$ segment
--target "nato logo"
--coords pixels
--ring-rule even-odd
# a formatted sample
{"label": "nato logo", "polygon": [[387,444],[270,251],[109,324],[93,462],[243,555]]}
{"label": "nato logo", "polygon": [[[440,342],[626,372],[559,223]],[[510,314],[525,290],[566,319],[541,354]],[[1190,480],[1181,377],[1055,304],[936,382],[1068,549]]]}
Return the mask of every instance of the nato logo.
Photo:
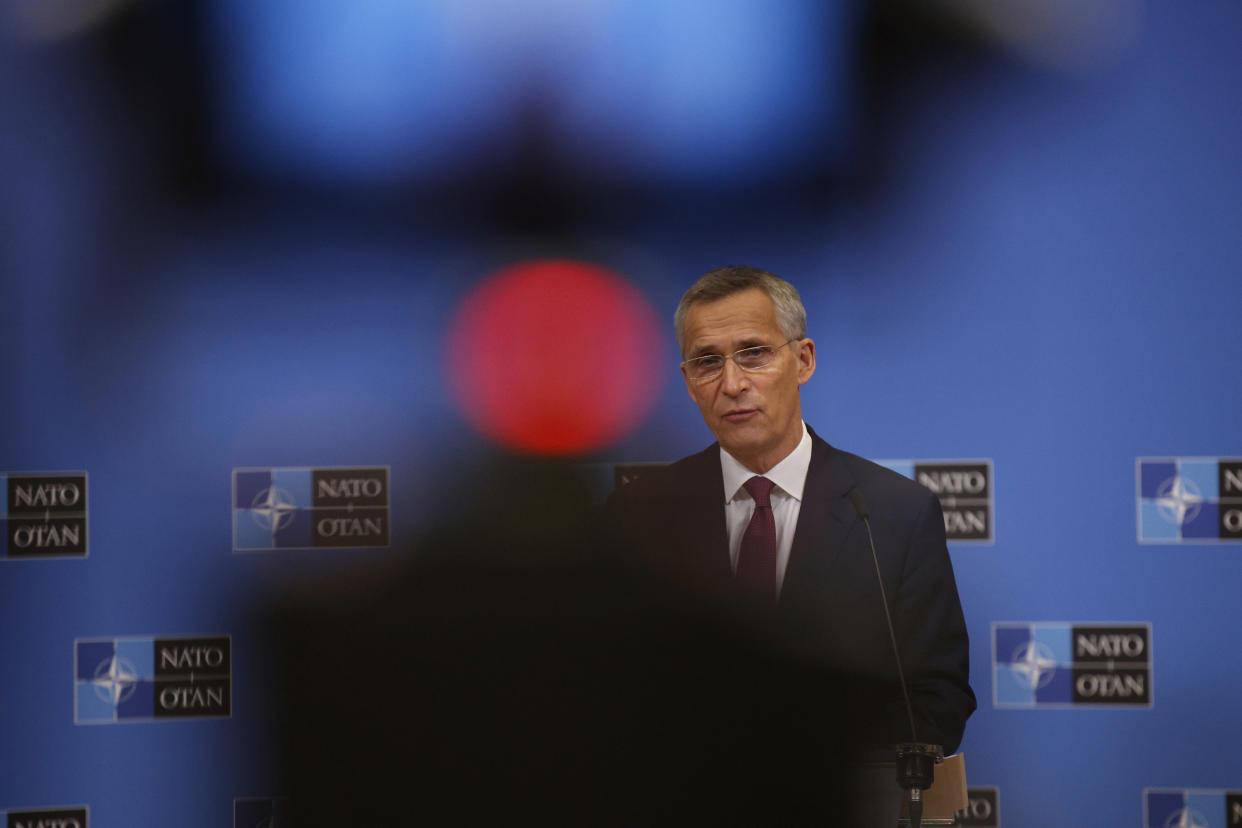
{"label": "nato logo", "polygon": [[206,637],[135,637],[75,640],[75,724],[105,724],[201,717],[218,718],[231,716],[231,642],[228,636]]}
{"label": "nato logo", "polygon": [[0,811],[0,815],[4,815],[6,828],[88,828],[88,815],[89,809],[85,806],[68,806],[47,808]]}
{"label": "nato logo", "polygon": [[233,470],[233,552],[243,552],[330,547],[387,547],[389,543],[389,495],[387,467],[364,467],[346,468],[327,467],[323,468],[241,468]]}
{"label": "nato logo", "polygon": [[1102,624],[1059,622],[995,622],[992,627],[993,651],[993,701],[996,708],[1048,708],[1090,706],[1152,707],[1152,688],[1151,631],[1149,624]]}
{"label": "nato logo", "polygon": [[87,556],[87,477],[85,472],[59,472],[54,473],[0,474],[0,488],[5,489],[5,501],[0,507],[0,523],[4,525],[5,544],[2,554],[5,559],[71,557],[83,558]]}
{"label": "nato logo", "polygon": [[938,496],[943,512],[947,540],[958,542],[992,543],[994,539],[993,463],[990,459],[974,460],[880,460],[876,462],[925,486]]}
{"label": "nato logo", "polygon": [[1242,825],[1242,791],[1232,791],[1205,789],[1144,789],[1144,828],[1231,828]]}
{"label": "nato logo", "polygon": [[1138,458],[1136,468],[1138,511],[1138,539],[1140,543],[1174,544],[1181,543],[1242,542],[1242,458]]}
{"label": "nato logo", "polygon": [[956,812],[956,824],[960,826],[972,826],[972,828],[999,828],[1000,824],[999,797],[999,790],[995,787],[970,787],[967,792],[968,803],[966,808]]}
{"label": "nato logo", "polygon": [[234,799],[233,828],[284,828],[289,825],[286,814],[286,797],[248,797]]}

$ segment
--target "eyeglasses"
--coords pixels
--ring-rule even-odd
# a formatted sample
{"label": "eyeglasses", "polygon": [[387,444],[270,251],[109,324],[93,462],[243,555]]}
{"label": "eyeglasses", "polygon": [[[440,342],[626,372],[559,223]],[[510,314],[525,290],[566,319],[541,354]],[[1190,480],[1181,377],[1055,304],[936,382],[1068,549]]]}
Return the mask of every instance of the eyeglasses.
{"label": "eyeglasses", "polygon": [[726,360],[732,359],[739,368],[749,372],[761,371],[774,361],[778,350],[799,339],[793,338],[778,346],[762,345],[741,349],[729,355],[711,354],[684,361],[681,365],[690,379],[700,383],[713,380],[723,372]]}

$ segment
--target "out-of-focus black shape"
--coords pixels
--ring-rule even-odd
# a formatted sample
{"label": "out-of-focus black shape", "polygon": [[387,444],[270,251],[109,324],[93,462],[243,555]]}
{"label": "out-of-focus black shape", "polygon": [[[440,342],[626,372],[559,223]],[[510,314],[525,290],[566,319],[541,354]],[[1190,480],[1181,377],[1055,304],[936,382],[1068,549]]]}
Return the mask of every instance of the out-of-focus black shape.
{"label": "out-of-focus black shape", "polygon": [[125,123],[126,147],[121,160],[126,166],[131,198],[153,199],[159,202],[197,201],[217,195],[226,181],[214,165],[204,42],[206,8],[200,0],[179,0],[175,2],[134,2],[124,6],[81,40],[73,40],[61,48],[78,50],[108,81],[112,113]]}
{"label": "out-of-focus black shape", "polygon": [[[762,618],[734,616],[620,561],[593,529],[585,487],[559,465],[505,462],[474,477],[475,492],[458,518],[429,537],[406,570],[378,588],[324,593],[286,605],[276,616],[277,697],[292,823],[302,826],[381,824],[767,824],[798,822],[853,824],[839,769],[857,755],[858,731],[873,693],[774,644]],[[436,510],[436,502],[408,506]]]}
{"label": "out-of-focus black shape", "polygon": [[[1010,60],[968,14],[951,4],[896,0],[861,1],[848,38],[858,45],[844,68],[827,59],[798,81],[827,88],[844,82],[850,104],[835,118],[772,126],[799,135],[797,146],[759,172],[723,169],[716,178],[683,181],[629,168],[623,163],[576,164],[563,149],[568,137],[558,119],[555,84],[534,72],[520,92],[523,100],[503,129],[481,141],[479,150],[440,167],[393,171],[381,180],[335,180],[241,163],[221,145],[227,114],[219,106],[223,73],[212,64],[225,59],[211,38],[212,8],[201,0],[175,3],[141,2],[129,5],[85,37],[60,48],[76,50],[104,76],[113,95],[112,109],[125,125],[125,165],[131,188],[160,206],[191,204],[284,217],[294,224],[308,221],[404,237],[415,226],[553,239],[571,238],[594,227],[645,219],[657,213],[672,218],[691,216],[712,225],[744,226],[809,209],[819,212],[886,196],[904,183],[894,176],[894,145],[913,94],[943,95]],[[841,32],[825,21],[822,37],[824,51],[839,47]],[[598,156],[607,160],[610,149],[601,145]]]}
{"label": "out-of-focus black shape", "polygon": [[[461,190],[468,198],[459,200],[459,209],[469,210],[474,206],[489,225],[525,235],[556,236],[573,226],[581,205],[588,202],[588,193],[574,191],[569,171],[557,153],[556,128],[550,105],[550,95],[535,89],[526,95],[513,126],[509,154],[495,160],[495,167],[476,172]],[[470,204],[469,199],[478,199],[477,207]]]}
{"label": "out-of-focus black shape", "polygon": [[1010,64],[1004,56],[992,49],[987,37],[950,3],[930,3],[917,0],[871,0],[863,5],[859,30],[859,70],[856,91],[859,104],[850,166],[842,171],[842,184],[839,195],[849,202],[883,200],[905,184],[895,177],[898,157],[894,147],[903,138],[903,120],[909,116],[911,98],[929,95],[946,97],[973,78]]}

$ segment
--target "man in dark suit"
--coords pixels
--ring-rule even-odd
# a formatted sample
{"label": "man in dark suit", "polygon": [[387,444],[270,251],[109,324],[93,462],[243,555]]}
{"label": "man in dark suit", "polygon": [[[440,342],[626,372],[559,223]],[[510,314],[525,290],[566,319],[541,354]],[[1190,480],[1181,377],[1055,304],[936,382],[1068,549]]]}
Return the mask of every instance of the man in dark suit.
{"label": "man in dark suit", "polygon": [[[609,501],[607,515],[614,528],[651,565],[755,617],[785,652],[850,673],[864,682],[895,681],[897,670],[866,530],[851,493],[861,493],[868,509],[880,568],[916,720],[918,741],[941,744],[947,753],[955,751],[976,701],[968,682],[968,638],[947,549],[940,506],[932,492],[894,472],[831,446],[803,424],[799,389],[815,374],[815,342],[806,336],[805,310],[793,285],[755,268],[729,267],[706,273],[685,294],[674,317],[686,387],[718,442],[707,449],[621,487]],[[888,745],[913,739],[899,690],[894,683],[886,709],[871,725],[874,743]]]}

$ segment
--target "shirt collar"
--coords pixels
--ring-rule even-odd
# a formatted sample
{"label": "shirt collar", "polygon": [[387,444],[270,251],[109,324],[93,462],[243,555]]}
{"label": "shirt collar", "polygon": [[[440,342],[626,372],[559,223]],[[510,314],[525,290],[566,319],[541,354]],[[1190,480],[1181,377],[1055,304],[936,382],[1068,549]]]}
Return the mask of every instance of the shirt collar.
{"label": "shirt collar", "polygon": [[[800,502],[808,470],[812,452],[812,442],[804,421],[802,427],[802,438],[793,451],[762,476],[770,480],[782,491]],[[723,476],[725,503],[732,502],[742,489],[745,482],[756,475],[721,447],[720,457]]]}

